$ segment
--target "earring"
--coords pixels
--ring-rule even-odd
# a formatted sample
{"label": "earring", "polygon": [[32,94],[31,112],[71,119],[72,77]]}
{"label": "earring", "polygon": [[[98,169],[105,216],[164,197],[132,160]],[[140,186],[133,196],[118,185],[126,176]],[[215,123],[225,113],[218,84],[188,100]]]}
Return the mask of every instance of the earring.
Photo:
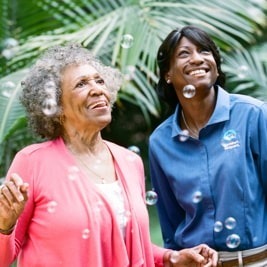
{"label": "earring", "polygon": [[167,79],[166,81],[169,85],[171,83],[170,79]]}

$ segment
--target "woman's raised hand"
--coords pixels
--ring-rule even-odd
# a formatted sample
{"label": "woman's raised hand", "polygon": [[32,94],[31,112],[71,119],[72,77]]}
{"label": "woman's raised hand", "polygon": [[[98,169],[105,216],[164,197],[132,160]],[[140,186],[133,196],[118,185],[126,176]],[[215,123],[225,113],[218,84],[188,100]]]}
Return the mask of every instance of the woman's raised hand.
{"label": "woman's raised hand", "polygon": [[26,202],[28,198],[28,184],[24,182],[21,177],[17,174],[12,174],[9,180],[5,181],[0,187],[0,233],[4,233],[9,234],[12,230],[12,229],[23,210],[25,206]]}

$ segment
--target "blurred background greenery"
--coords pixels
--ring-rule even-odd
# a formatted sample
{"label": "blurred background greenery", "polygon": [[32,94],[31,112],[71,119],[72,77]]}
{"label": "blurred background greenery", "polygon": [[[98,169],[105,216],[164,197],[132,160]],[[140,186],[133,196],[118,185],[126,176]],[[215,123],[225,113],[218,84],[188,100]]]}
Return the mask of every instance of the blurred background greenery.
{"label": "blurred background greenery", "polygon": [[[227,91],[250,95],[266,101],[267,97],[267,0],[182,0],[178,1],[140,0],[0,0],[0,137],[0,177],[4,177],[10,163],[16,152],[27,144],[38,141],[29,131],[24,111],[19,102],[20,84],[30,67],[38,56],[48,47],[69,42],[77,42],[90,49],[105,63],[117,67],[125,74],[125,81],[114,109],[112,123],[103,133],[105,138],[127,147],[134,145],[140,148],[141,154],[145,165],[147,190],[151,189],[147,161],[147,150],[148,138],[153,129],[168,115],[167,107],[158,100],[154,90],[158,77],[158,72],[155,60],[157,50],[162,40],[172,29],[189,24],[195,24],[206,30],[213,38],[220,49],[223,59],[223,69],[227,75]],[[155,207],[149,206],[152,240],[158,244],[162,243]]]}

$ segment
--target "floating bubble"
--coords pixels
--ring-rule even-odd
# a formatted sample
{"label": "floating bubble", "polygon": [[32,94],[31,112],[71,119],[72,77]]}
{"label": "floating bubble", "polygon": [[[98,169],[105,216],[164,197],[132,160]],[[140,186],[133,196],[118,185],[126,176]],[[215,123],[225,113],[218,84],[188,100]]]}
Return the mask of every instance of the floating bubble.
{"label": "floating bubble", "polygon": [[56,201],[50,201],[47,205],[47,211],[50,213],[54,213],[56,210],[57,205],[58,205]]}
{"label": "floating bubble", "polygon": [[189,85],[184,86],[183,90],[183,94],[185,98],[192,98],[194,97],[196,93],[196,89],[194,85],[189,84]]}
{"label": "floating bubble", "polygon": [[223,223],[220,221],[216,221],[214,224],[214,232],[221,232],[223,229]]}
{"label": "floating bubble", "polygon": [[237,248],[240,244],[241,240],[240,241],[240,236],[236,234],[231,234],[233,235],[229,235],[226,240],[226,243],[227,247],[233,249],[233,248]]}
{"label": "floating bubble", "polygon": [[68,169],[68,178],[72,181],[77,180],[79,177],[79,168],[77,166],[73,165],[74,166],[70,166]]}
{"label": "floating bubble", "polygon": [[3,45],[5,48],[13,48],[17,46],[18,46],[19,43],[16,39],[12,38],[8,38],[4,40]]}
{"label": "floating bubble", "polygon": [[124,76],[125,80],[128,81],[132,80],[133,79],[135,74],[136,68],[135,66],[130,65],[128,66],[127,67],[127,72]]}
{"label": "floating bubble", "polygon": [[1,85],[1,89],[2,95],[8,98],[11,97],[11,96],[14,91],[16,87],[15,83],[11,81],[7,81]]}
{"label": "floating bubble", "polygon": [[184,142],[188,140],[190,135],[189,136],[189,131],[187,129],[183,129],[185,130],[182,130],[179,136],[179,140],[182,142]]}
{"label": "floating bubble", "polygon": [[236,221],[235,218],[231,217],[228,217],[225,221],[225,227],[230,230],[234,229],[236,225]]}
{"label": "floating bubble", "polygon": [[51,98],[46,98],[48,99],[45,99],[42,105],[42,110],[44,114],[48,116],[52,116],[52,115],[56,114],[56,113],[58,109],[57,104],[55,100]]}
{"label": "floating bubble", "polygon": [[86,228],[86,230],[85,228],[82,232],[82,238],[84,239],[88,239],[90,235],[90,230]]}
{"label": "floating bubble", "polygon": [[202,192],[200,191],[196,191],[193,195],[192,201],[194,202],[192,203],[196,203],[196,204],[202,201],[203,195],[202,197]]}
{"label": "floating bubble", "polygon": [[157,203],[158,197],[157,193],[153,190],[150,190],[146,192],[146,204],[149,205],[155,205]]}
{"label": "floating bubble", "polygon": [[10,59],[15,56],[15,50],[11,48],[5,48],[7,49],[3,49],[1,53],[4,58],[6,59]]}
{"label": "floating bubble", "polygon": [[177,263],[179,260],[179,252],[177,251],[173,251],[171,254],[170,258],[170,262],[173,263]]}
{"label": "floating bubble", "polygon": [[241,65],[237,70],[237,74],[238,78],[242,79],[246,78],[247,74],[248,74],[249,70],[248,66],[244,65]]}
{"label": "floating bubble", "polygon": [[131,145],[133,146],[129,146],[128,149],[133,152],[139,155],[140,155],[140,148],[136,147],[138,146]]}
{"label": "floating bubble", "polygon": [[130,48],[133,44],[134,39],[132,35],[128,34],[126,34],[122,36],[121,42],[121,46],[126,49]]}

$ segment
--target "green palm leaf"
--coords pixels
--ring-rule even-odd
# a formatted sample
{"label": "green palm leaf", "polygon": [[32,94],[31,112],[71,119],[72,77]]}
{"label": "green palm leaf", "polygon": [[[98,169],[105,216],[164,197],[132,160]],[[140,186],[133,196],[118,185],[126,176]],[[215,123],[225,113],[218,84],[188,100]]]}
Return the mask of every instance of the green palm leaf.
{"label": "green palm leaf", "polygon": [[22,118],[20,117],[24,117],[24,111],[19,101],[19,93],[21,88],[20,83],[21,79],[24,77],[26,70],[21,70],[0,80],[1,87],[0,90],[0,115],[1,119],[0,124],[0,144],[2,143],[13,127],[13,132],[15,128],[21,128],[20,124],[16,121]]}

